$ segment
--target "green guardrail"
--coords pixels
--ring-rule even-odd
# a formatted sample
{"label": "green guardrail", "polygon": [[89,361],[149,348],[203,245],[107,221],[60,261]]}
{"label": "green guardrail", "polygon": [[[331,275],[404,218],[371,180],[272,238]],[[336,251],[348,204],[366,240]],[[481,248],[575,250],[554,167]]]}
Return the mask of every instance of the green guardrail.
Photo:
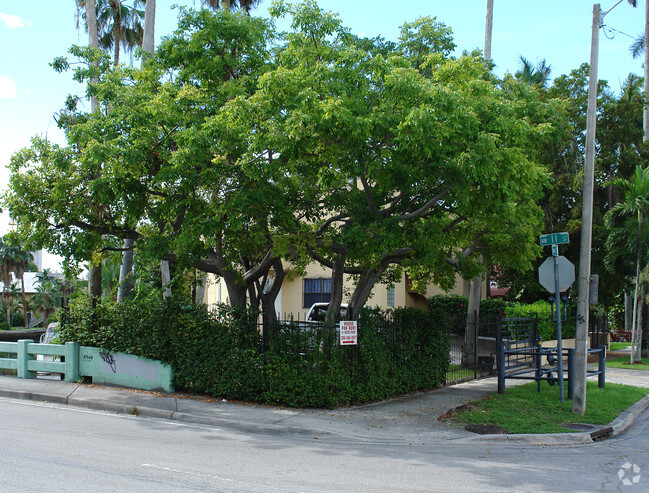
{"label": "green guardrail", "polygon": [[158,361],[118,352],[114,353],[99,348],[82,346],[75,342],[69,342],[65,344],[45,344],[35,343],[30,340],[20,340],[16,342],[0,342],[0,364],[0,369],[16,370],[18,378],[36,378],[38,372],[57,373],[64,375],[65,381],[76,382],[82,377],[90,377],[93,383],[105,383],[145,390],[161,390],[165,392],[173,392],[173,370],[170,365]]}

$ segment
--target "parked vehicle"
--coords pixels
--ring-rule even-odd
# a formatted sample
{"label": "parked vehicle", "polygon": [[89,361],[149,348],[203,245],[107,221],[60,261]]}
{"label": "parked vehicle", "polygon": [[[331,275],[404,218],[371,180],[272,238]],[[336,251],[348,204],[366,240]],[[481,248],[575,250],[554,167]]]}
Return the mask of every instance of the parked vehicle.
{"label": "parked vehicle", "polygon": [[[44,344],[51,344],[58,337],[59,333],[59,322],[54,322],[49,324],[45,332],[40,337],[39,343]],[[54,361],[54,357],[49,355],[45,355],[37,354],[35,358],[39,361]]]}
{"label": "parked vehicle", "polygon": [[59,322],[54,322],[49,324],[47,328],[45,333],[41,335],[39,342],[42,343],[48,344],[52,343],[55,338],[59,336]]}
{"label": "parked vehicle", "polygon": [[[329,303],[323,302],[319,302],[312,305],[305,319],[306,322],[324,322]],[[343,319],[346,313],[348,305],[344,303],[340,305],[339,317],[337,317],[341,320]]]}

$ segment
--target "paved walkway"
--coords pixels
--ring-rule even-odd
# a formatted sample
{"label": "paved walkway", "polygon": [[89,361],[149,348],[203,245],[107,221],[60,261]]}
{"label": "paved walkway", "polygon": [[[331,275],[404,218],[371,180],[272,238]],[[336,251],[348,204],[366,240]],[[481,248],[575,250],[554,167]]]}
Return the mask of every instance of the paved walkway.
{"label": "paved walkway", "polygon": [[[459,443],[473,443],[485,441],[492,443],[509,443],[513,441],[531,444],[586,443],[592,441],[591,432],[545,435],[477,435],[458,427],[438,421],[438,417],[450,410],[498,391],[496,377],[473,381],[368,405],[332,410],[297,409],[239,403],[222,400],[192,397],[181,394],[166,394],[95,385],[71,383],[49,378],[21,379],[10,376],[0,376],[0,397],[48,402],[119,413],[174,420],[190,423],[225,427],[250,432],[280,434],[295,434],[309,437],[384,442],[430,443],[450,440]],[[607,382],[649,387],[649,372],[607,368]],[[637,415],[649,407],[648,397],[618,417],[609,430],[614,435],[621,433]]]}

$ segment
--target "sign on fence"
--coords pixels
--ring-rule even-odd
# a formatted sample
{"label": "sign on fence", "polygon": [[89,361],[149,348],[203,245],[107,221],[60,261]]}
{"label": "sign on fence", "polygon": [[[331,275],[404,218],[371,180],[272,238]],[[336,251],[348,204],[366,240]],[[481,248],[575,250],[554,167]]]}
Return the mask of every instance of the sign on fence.
{"label": "sign on fence", "polygon": [[340,321],[340,345],[357,345],[357,321]]}

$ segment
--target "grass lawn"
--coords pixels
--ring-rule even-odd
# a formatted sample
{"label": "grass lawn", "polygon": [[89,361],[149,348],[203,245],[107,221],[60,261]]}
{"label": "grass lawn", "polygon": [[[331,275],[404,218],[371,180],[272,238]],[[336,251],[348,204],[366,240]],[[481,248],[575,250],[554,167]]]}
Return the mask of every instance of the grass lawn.
{"label": "grass lawn", "polygon": [[537,394],[537,386],[535,382],[507,389],[504,395],[494,394],[477,401],[472,402],[445,415],[444,420],[463,427],[467,425],[490,425],[502,428],[508,433],[555,433],[576,431],[561,426],[567,423],[584,423],[604,425],[610,423],[616,416],[649,393],[649,389],[613,384],[607,384],[605,389],[599,389],[596,382],[587,382],[587,393],[586,412],[584,416],[572,413],[572,401],[566,398],[564,403],[560,403],[558,385],[550,386],[544,381],[541,386],[541,392]]}
{"label": "grass lawn", "polygon": [[629,369],[649,371],[649,359],[645,358],[642,364],[638,364],[630,365],[630,356],[623,356],[606,361],[606,366],[608,367]]}
{"label": "grass lawn", "polygon": [[630,346],[632,344],[629,342],[611,342],[610,345],[610,351],[616,351]]}

